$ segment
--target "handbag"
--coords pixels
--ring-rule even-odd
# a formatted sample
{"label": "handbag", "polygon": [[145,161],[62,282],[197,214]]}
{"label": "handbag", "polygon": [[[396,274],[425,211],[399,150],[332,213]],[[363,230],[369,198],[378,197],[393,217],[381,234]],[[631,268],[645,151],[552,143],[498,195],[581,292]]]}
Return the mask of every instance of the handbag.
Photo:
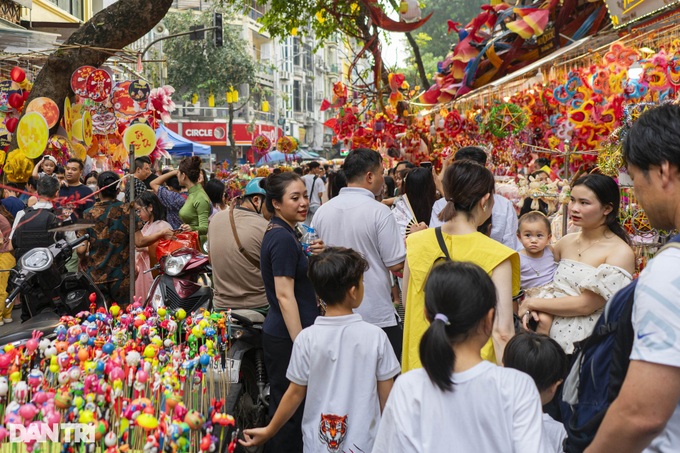
{"label": "handbag", "polygon": [[187,232],[181,232],[177,233],[170,239],[162,239],[158,241],[158,245],[156,249],[156,254],[157,258],[167,255],[181,248],[191,248],[200,251],[199,244],[199,236],[197,231],[189,231]]}

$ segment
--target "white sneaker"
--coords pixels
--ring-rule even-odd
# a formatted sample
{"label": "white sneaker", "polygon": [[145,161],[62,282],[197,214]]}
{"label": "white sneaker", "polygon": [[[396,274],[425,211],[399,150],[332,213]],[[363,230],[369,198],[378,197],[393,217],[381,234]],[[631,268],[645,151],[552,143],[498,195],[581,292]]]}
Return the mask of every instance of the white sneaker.
{"label": "white sneaker", "polygon": [[10,316],[10,318],[3,318],[2,321],[4,324],[13,322],[13,320]]}
{"label": "white sneaker", "polygon": [[1,319],[0,322],[0,326],[4,325],[5,324]]}

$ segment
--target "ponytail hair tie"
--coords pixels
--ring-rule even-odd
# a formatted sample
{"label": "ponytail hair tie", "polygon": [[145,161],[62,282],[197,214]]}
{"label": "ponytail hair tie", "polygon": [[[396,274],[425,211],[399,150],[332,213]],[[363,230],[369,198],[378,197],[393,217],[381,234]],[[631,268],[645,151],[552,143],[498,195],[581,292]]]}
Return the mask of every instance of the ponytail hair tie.
{"label": "ponytail hair tie", "polygon": [[447,326],[451,325],[447,316],[441,313],[437,313],[434,317],[435,322],[437,320],[441,321]]}

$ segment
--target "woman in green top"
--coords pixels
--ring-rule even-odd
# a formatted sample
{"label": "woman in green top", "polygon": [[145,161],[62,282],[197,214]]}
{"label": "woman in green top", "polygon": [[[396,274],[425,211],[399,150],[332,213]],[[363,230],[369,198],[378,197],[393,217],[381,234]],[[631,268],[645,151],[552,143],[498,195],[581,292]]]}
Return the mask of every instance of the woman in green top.
{"label": "woman in green top", "polygon": [[201,246],[207,241],[208,221],[211,211],[211,203],[208,196],[199,182],[199,178],[201,174],[201,166],[202,162],[200,158],[195,156],[185,158],[179,163],[178,179],[180,184],[188,189],[188,198],[179,212],[180,219],[183,222],[182,229],[190,229],[199,233]]}

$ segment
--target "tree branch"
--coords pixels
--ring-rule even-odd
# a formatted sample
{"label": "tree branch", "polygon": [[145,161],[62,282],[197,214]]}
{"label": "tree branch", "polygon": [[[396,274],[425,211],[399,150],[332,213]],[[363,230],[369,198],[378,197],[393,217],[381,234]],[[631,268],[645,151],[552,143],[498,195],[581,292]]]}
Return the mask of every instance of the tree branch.
{"label": "tree branch", "polygon": [[[46,63],[36,78],[26,105],[33,99],[39,97],[49,97],[60,107],[60,119],[63,114],[64,99],[73,94],[70,85],[71,76],[75,70],[84,65],[99,67],[109,58],[111,52],[102,49],[122,49],[143,36],[163,19],[172,4],[173,0],[120,0],[99,12],[72,34],[65,44],[83,46],[57,50],[49,56]],[[14,134],[9,150],[17,149],[16,134]],[[58,125],[49,132],[56,132]]]}

